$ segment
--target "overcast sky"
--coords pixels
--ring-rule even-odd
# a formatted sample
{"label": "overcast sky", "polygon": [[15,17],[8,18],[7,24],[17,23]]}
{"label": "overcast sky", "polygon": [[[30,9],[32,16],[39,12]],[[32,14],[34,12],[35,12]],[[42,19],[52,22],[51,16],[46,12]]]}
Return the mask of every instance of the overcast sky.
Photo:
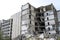
{"label": "overcast sky", "polygon": [[28,2],[32,5],[36,7],[37,7],[50,4],[53,3],[53,4],[58,11],[60,8],[60,0],[0,0],[0,20],[3,19],[9,19],[11,15],[12,15],[20,11],[21,11],[21,5],[23,5],[27,3]]}

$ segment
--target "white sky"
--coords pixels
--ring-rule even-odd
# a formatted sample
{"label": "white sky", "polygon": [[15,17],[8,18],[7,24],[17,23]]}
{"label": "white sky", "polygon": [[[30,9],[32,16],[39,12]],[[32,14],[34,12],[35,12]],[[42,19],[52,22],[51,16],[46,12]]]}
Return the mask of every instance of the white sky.
{"label": "white sky", "polygon": [[60,8],[60,0],[0,0],[0,20],[3,19],[9,19],[11,15],[12,15],[20,11],[21,9],[21,5],[23,5],[27,3],[28,2],[32,5],[36,7],[37,7],[50,4],[53,3],[55,7],[55,8],[59,10]]}

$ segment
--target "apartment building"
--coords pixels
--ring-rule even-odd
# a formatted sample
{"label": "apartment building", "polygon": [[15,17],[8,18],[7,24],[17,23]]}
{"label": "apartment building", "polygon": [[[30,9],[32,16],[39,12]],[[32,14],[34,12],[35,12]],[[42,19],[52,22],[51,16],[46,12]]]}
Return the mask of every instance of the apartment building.
{"label": "apartment building", "polygon": [[58,21],[59,25],[58,30],[59,28],[59,35],[60,33],[60,10],[57,11]]}
{"label": "apartment building", "polygon": [[1,25],[1,30],[3,34],[2,33],[3,39],[9,38],[9,40],[18,40],[21,32],[20,31],[21,28],[20,27],[21,21],[20,23],[21,17],[20,19],[21,15],[20,14],[22,13],[19,12],[11,16],[11,18],[7,20],[1,20],[1,24],[0,27]]}
{"label": "apartment building", "polygon": [[[35,32],[35,7],[31,6],[29,3],[27,3],[28,4],[22,5],[22,7],[21,7],[21,35],[25,35],[25,36],[28,36],[29,34],[34,34],[33,32]],[[28,35],[27,35],[28,34]]]}
{"label": "apartment building", "polygon": [[35,37],[37,34],[39,36],[41,33],[48,32],[48,34],[54,34],[55,33],[56,35],[56,31],[58,34],[58,25],[59,27],[58,19],[57,12],[54,6],[53,5],[53,4],[48,5],[39,7],[37,8],[33,7],[31,4],[27,3],[28,4],[22,5],[21,10],[21,35],[25,35],[26,37],[27,34],[31,35]]}
{"label": "apartment building", "polygon": [[11,30],[12,26],[12,19],[7,19],[9,20],[2,20],[1,23],[1,28],[3,39],[5,39],[9,38],[11,40],[12,28]]}
{"label": "apartment building", "polygon": [[[45,26],[47,30],[48,33],[50,34],[52,34],[52,31],[56,33],[58,33],[58,25],[59,25],[58,21],[57,12],[54,6],[52,4],[47,6],[46,7],[47,12],[46,10],[44,14],[45,20]],[[48,31],[49,31],[50,32],[48,32]]]}
{"label": "apartment building", "polygon": [[18,40],[19,39],[18,36],[19,36],[21,32],[20,31],[21,27],[20,29],[20,25],[21,21],[20,23],[21,17],[20,18],[21,14],[20,16],[21,13],[19,12],[17,13],[13,15],[12,15],[10,19],[14,20],[13,21],[12,24],[13,22],[12,27],[12,33],[11,37],[12,35],[11,39],[14,40]]}

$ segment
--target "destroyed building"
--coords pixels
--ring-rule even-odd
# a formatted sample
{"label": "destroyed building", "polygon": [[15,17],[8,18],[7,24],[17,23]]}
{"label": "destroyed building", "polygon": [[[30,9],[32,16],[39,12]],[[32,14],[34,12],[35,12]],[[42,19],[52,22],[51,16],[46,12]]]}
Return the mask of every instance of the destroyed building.
{"label": "destroyed building", "polygon": [[43,6],[36,8],[31,5],[32,4],[26,3],[28,4],[22,5],[21,10],[21,26],[22,30],[21,28],[21,34],[27,35],[28,34],[34,35],[32,36],[38,35],[42,33],[50,31],[49,32],[49,34],[52,34],[50,32],[52,31],[56,31],[58,35],[58,25],[59,27],[58,19],[57,15],[58,17],[57,12],[57,11],[53,5],[54,4],[46,5],[48,6]]}

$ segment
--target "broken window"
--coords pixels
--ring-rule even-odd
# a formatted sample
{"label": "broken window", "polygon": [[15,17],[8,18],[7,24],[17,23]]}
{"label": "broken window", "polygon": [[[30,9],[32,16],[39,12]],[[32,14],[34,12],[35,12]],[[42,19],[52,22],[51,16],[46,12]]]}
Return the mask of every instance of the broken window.
{"label": "broken window", "polygon": [[31,19],[31,15],[29,15],[29,19]]}
{"label": "broken window", "polygon": [[39,34],[43,33],[43,29],[45,29],[43,27],[39,27],[39,31],[38,32]]}
{"label": "broken window", "polygon": [[44,13],[41,13],[42,16],[44,16]]}
{"label": "broken window", "polygon": [[31,20],[30,23],[31,25]]}
{"label": "broken window", "polygon": [[49,23],[48,21],[48,25],[51,25]]}
{"label": "broken window", "polygon": [[47,19],[48,20],[49,20],[48,16]]}
{"label": "broken window", "polygon": [[39,16],[41,16],[41,13],[36,13],[36,17]]}
{"label": "broken window", "polygon": [[39,18],[38,16],[37,21],[41,21],[40,16]]}
{"label": "broken window", "polygon": [[45,24],[46,23],[42,22],[41,21],[40,26],[44,26]]}
{"label": "broken window", "polygon": [[35,31],[39,31],[37,26],[36,28],[35,26]]}
{"label": "broken window", "polygon": [[35,21],[35,26],[39,26],[38,25]]}
{"label": "broken window", "polygon": [[50,27],[48,27],[49,32],[50,31]]}
{"label": "broken window", "polygon": [[46,13],[47,15],[48,17],[48,13]]}
{"label": "broken window", "polygon": [[44,18],[42,18],[41,21],[44,21]]}

